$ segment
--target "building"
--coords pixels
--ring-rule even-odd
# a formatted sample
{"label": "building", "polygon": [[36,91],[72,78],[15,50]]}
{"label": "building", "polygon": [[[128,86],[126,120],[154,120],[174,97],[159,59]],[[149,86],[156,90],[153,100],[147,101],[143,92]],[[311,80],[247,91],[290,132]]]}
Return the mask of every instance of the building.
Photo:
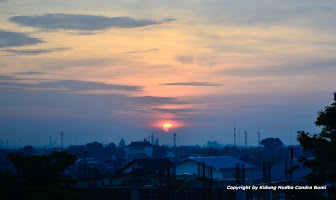
{"label": "building", "polygon": [[276,165],[271,168],[271,179],[274,180],[290,180],[297,183],[302,183],[307,181],[304,178],[304,176],[309,175],[307,174],[311,173],[311,169],[308,168],[302,165],[303,164],[296,159],[293,159],[292,164],[293,169],[292,172],[292,177],[290,173],[291,166],[291,162],[292,161],[288,160],[285,162],[280,163]]}
{"label": "building", "polygon": [[142,141],[140,142],[133,142],[127,146],[125,147],[125,151],[127,152],[130,159],[130,160],[137,159],[141,159],[150,158],[152,157],[153,149],[153,145],[146,141]]}
{"label": "building", "polygon": [[217,179],[235,179],[237,176],[237,170],[240,172],[238,176],[241,177],[242,175],[241,171],[245,171],[244,176],[247,178],[251,178],[257,171],[256,166],[250,164],[240,160],[234,158],[230,156],[220,156],[218,157],[191,157],[177,164],[176,165],[176,175],[196,175],[200,177],[203,177]]}
{"label": "building", "polygon": [[174,169],[175,166],[173,162],[166,158],[160,158],[156,159],[135,159],[124,167],[122,168],[121,173],[121,174],[132,175],[142,175],[140,176],[149,175],[174,175],[175,170]]}

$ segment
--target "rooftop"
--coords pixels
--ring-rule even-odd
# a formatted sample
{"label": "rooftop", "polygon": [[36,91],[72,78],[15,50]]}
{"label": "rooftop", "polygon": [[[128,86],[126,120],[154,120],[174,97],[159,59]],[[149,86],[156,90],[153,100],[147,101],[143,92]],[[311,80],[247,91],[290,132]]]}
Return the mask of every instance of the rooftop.
{"label": "rooftop", "polygon": [[142,142],[130,142],[132,143],[127,146],[128,147],[143,147],[152,146],[149,142],[145,141],[140,141]]}
{"label": "rooftop", "polygon": [[213,167],[217,169],[231,168],[235,168],[237,163],[241,164],[240,165],[244,164],[245,166],[245,168],[255,168],[256,166],[250,164],[245,162],[238,159],[236,159],[230,156],[219,156],[217,157],[191,157],[188,159],[201,163],[205,162],[205,165]]}

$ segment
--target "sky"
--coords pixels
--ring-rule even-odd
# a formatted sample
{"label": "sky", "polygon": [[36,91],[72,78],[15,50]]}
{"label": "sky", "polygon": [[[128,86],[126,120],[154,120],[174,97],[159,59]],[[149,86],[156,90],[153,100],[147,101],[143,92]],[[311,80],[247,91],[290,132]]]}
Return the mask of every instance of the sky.
{"label": "sky", "polygon": [[[64,131],[64,145],[75,145],[96,141],[106,144],[113,142],[117,144],[123,137],[128,145],[131,141],[140,141],[154,133],[160,144],[173,145],[173,133],[177,134],[177,145],[206,145],[207,141],[217,141],[222,144],[233,144],[234,122],[237,130],[237,145],[245,144],[243,134],[246,130],[248,134],[248,146],[258,144],[256,133],[260,132],[261,139],[272,137],[281,139],[285,145],[297,144],[295,131],[302,130],[315,133],[321,130],[314,125],[318,112],[332,103],[336,84],[336,1],[296,0],[257,0],[253,1],[241,0],[122,0],[57,0],[0,0],[0,137],[4,144],[7,140],[10,147],[29,145],[49,146],[50,135],[54,147],[60,146],[60,132]],[[167,133],[162,128],[164,123],[173,124]]]}

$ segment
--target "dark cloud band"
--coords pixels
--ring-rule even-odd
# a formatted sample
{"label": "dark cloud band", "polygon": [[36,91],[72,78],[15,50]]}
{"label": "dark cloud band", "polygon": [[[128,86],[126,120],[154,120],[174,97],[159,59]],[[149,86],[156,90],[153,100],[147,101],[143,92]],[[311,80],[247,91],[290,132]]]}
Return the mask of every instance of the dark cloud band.
{"label": "dark cloud band", "polygon": [[[64,89],[67,91],[75,92],[80,91],[100,90],[104,90],[131,91],[139,91],[143,88],[141,86],[123,85],[114,84],[110,84],[95,82],[88,81],[68,80],[63,80],[59,81],[49,82],[44,82],[42,81],[36,84],[32,84],[17,82],[0,82],[0,86],[11,86],[20,87],[28,89],[29,88],[34,89],[32,88],[60,89]],[[0,76],[0,81],[3,80],[12,81],[23,80],[25,79],[20,79],[10,76]]]}
{"label": "dark cloud band", "polygon": [[93,31],[102,30],[113,27],[122,28],[129,28],[144,27],[152,25],[156,25],[164,23],[172,20],[170,19],[161,21],[157,21],[141,19],[136,19],[129,17],[108,17],[92,15],[88,15],[66,14],[60,13],[58,14],[46,14],[39,16],[16,16],[8,18],[10,21],[24,26],[34,27],[43,29],[54,30],[59,30],[57,29],[66,30]]}
{"label": "dark cloud band", "polygon": [[12,55],[37,55],[45,53],[49,53],[62,51],[71,50],[71,48],[56,48],[54,49],[39,49],[25,50],[21,50],[9,49],[3,50],[6,52],[11,54]]}
{"label": "dark cloud band", "polygon": [[0,48],[12,47],[16,47],[28,45],[35,45],[43,42],[43,41],[37,38],[29,37],[27,34],[21,33],[16,32],[4,31],[0,29]]}
{"label": "dark cloud band", "polygon": [[208,82],[174,82],[176,83],[171,83],[159,84],[162,85],[173,85],[188,86],[211,86],[215,87],[217,86],[221,86],[221,84],[219,84]]}

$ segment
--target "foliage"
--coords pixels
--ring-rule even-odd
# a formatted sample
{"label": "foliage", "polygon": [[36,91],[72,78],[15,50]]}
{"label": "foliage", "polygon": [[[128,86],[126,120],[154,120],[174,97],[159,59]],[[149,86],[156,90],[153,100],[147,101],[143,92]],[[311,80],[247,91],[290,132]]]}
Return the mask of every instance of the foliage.
{"label": "foliage", "polygon": [[35,185],[43,185],[41,186],[50,185],[55,185],[65,181],[66,177],[62,176],[61,173],[72,164],[76,161],[76,156],[69,154],[65,151],[58,152],[54,151],[50,156],[42,156],[38,155],[28,156],[24,156],[17,154],[12,153],[8,155],[8,156],[11,161],[13,165],[18,171],[18,175],[31,183]]}
{"label": "foliage", "polygon": [[153,158],[164,158],[167,154],[167,150],[163,147],[165,146],[153,145],[153,150],[152,154]]}
{"label": "foliage", "polygon": [[89,199],[87,194],[82,191],[73,188],[47,185],[42,187],[39,185],[33,185],[27,180],[22,177],[18,177],[8,173],[0,173],[0,192],[2,200],[22,199],[29,200],[40,200],[44,199],[53,200],[60,200],[58,199],[67,200],[82,200]]}
{"label": "foliage", "polygon": [[86,144],[86,149],[88,153],[89,158],[90,157],[93,157],[98,160],[103,160],[104,158],[104,148],[103,144],[102,144],[98,142],[92,142],[94,143],[90,143]]}
{"label": "foliage", "polygon": [[122,148],[126,147],[126,143],[124,139],[122,138],[119,143],[118,146],[118,148]]}
{"label": "foliage", "polygon": [[[335,157],[336,153],[336,93],[334,93],[334,101],[331,105],[326,107],[323,111],[318,112],[318,116],[315,124],[322,127],[322,131],[317,134],[310,134],[303,131],[298,131],[298,140],[303,148],[303,149],[311,152],[313,156],[312,158],[300,158],[303,165],[311,169],[313,171],[305,177],[309,184],[317,184],[315,185],[329,184],[329,197],[333,195],[335,198],[336,168],[336,161]],[[332,187],[334,189],[332,193],[331,191]]]}
{"label": "foliage", "polygon": [[270,150],[274,150],[283,145],[282,141],[278,138],[268,138],[261,140],[260,144],[264,146],[268,149]]}

